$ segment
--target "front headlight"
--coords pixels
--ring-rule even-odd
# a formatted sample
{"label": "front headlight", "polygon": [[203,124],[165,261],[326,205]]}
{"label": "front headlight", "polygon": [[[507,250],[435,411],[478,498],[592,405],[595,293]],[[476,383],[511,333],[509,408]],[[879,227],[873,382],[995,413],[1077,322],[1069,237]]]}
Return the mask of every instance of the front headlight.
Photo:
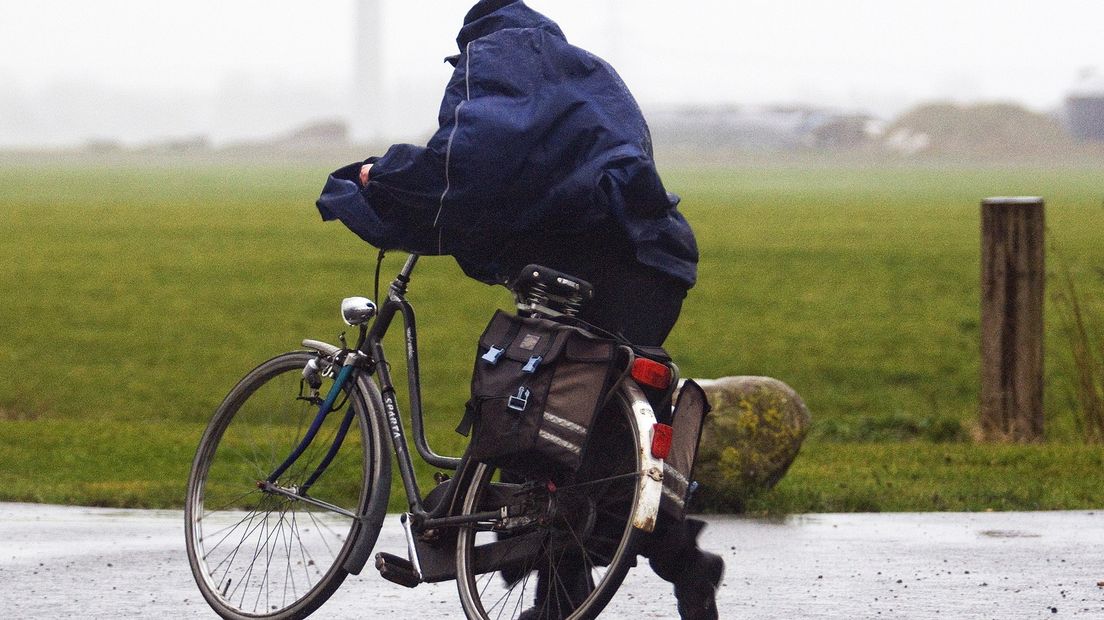
{"label": "front headlight", "polygon": [[366,323],[376,314],[377,308],[376,304],[371,300],[365,297],[350,297],[343,299],[341,305],[341,314],[344,321],[351,326],[358,326]]}

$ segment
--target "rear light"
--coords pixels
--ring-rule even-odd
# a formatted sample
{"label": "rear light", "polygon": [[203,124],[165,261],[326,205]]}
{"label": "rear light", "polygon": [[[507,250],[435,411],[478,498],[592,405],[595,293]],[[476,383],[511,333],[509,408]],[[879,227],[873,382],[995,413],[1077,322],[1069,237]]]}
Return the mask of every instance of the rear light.
{"label": "rear light", "polygon": [[673,430],[671,426],[660,423],[653,424],[653,431],[651,451],[654,457],[661,459],[666,459],[670,452],[673,434]]}
{"label": "rear light", "polygon": [[631,371],[632,378],[638,383],[645,386],[657,389],[665,389],[670,385],[671,379],[671,370],[664,364],[643,357],[639,357],[634,360]]}

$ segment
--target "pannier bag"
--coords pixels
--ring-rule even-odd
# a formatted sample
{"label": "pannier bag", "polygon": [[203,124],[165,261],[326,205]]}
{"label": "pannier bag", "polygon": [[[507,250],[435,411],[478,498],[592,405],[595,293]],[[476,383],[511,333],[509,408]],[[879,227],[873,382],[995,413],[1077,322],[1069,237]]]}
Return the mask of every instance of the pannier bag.
{"label": "pannier bag", "polygon": [[471,458],[517,473],[546,477],[573,473],[581,463],[589,429],[618,377],[616,342],[592,335],[580,328],[546,319],[516,316],[500,310],[495,314],[480,339],[472,379],[472,393],[464,423],[459,430],[466,435],[468,425],[475,424],[468,452]]}
{"label": "pannier bag", "polygon": [[686,380],[680,388],[674,408],[672,424],[673,428],[670,451],[664,462],[663,493],[660,506],[662,511],[679,520],[684,519],[686,512],[686,505],[694,491],[697,483],[693,482],[693,467],[696,457],[706,414],[711,410],[704,390],[694,380]]}

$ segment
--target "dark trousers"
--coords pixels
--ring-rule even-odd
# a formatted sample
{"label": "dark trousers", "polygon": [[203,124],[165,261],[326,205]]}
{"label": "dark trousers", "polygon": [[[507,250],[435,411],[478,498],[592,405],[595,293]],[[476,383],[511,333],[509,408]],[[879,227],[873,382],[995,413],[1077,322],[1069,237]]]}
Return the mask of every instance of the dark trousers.
{"label": "dark trousers", "polygon": [[[677,321],[686,293],[685,285],[669,277],[637,264],[615,265],[591,274],[596,295],[592,303],[584,308],[581,318],[611,332],[619,333],[635,344],[660,347]],[[696,540],[705,522],[694,519],[677,521],[661,514],[654,532],[641,538],[637,552],[649,559],[653,570],[664,580],[674,583],[697,561],[701,553]]]}
{"label": "dark trousers", "polygon": [[[583,307],[580,318],[610,332],[622,335],[632,343],[645,346],[661,346],[677,321],[688,289],[685,284],[652,268],[637,263],[629,246],[601,231],[580,243],[577,237],[572,244],[565,240],[545,240],[544,249],[528,256],[526,262],[540,264],[586,280],[594,287],[594,298]],[[701,552],[696,540],[705,522],[696,519],[674,520],[661,514],[654,532],[643,537],[637,551],[649,559],[653,570],[662,578],[673,583],[699,560]],[[563,571],[577,572],[561,565],[559,578],[564,579]],[[585,577],[580,574],[577,581],[585,584]],[[584,570],[580,564],[577,568],[580,573]],[[543,588],[538,587],[538,599]]]}
{"label": "dark trousers", "polygon": [[634,344],[646,346],[660,346],[676,323],[688,288],[686,284],[669,275],[638,262],[631,244],[617,231],[599,227],[586,233],[549,235],[517,242],[504,248],[502,261],[513,276],[528,264],[538,264],[585,280],[593,286],[594,298],[583,307],[580,318],[610,332],[621,335]]}

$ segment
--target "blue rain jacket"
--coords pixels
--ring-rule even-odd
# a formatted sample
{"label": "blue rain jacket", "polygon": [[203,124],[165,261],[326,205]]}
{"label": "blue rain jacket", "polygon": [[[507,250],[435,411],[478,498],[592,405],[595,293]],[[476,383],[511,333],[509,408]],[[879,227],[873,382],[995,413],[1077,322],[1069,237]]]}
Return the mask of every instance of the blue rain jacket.
{"label": "blue rain jacket", "polygon": [[379,248],[453,256],[467,275],[488,283],[500,283],[516,274],[506,272],[520,257],[500,255],[505,247],[517,248],[516,241],[546,234],[569,235],[612,226],[628,239],[638,261],[693,286],[698,253],[692,230],[676,208],[679,198],[665,190],[654,165],[649,131],[636,102],[610,64],[569,43],[557,24],[520,1],[484,0],[471,9],[457,38],[460,54],[447,60],[456,64],[439,112],[439,128],[425,147],[398,143],[373,162],[368,187],[361,188],[357,180],[360,162],[333,172],[316,204],[324,220],[338,219],[367,242]]}

